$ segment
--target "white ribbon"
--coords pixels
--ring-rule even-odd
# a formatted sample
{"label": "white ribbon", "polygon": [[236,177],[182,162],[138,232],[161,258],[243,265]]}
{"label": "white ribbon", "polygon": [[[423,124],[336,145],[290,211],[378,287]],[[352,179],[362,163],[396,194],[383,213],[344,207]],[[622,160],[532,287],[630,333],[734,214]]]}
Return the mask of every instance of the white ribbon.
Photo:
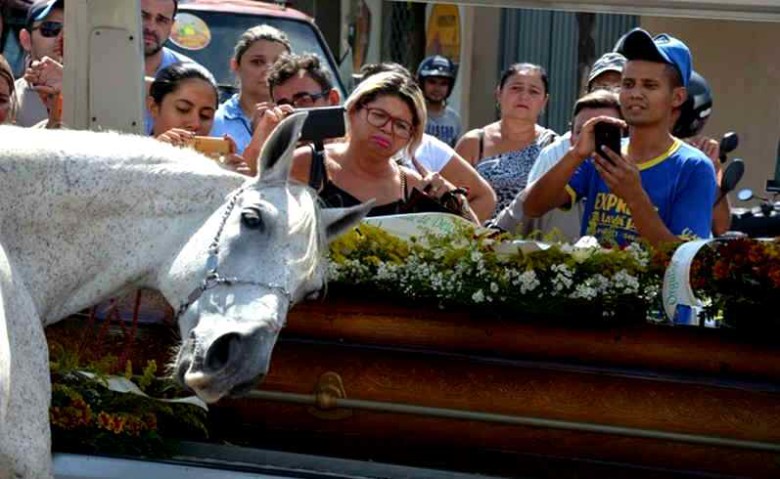
{"label": "white ribbon", "polygon": [[[190,404],[199,407],[208,412],[207,404],[196,396],[191,396],[183,398],[165,399],[154,398],[147,395],[136,385],[131,381],[124,377],[116,376],[107,376],[105,384],[101,381],[109,390],[120,393],[132,394],[167,403],[173,403]],[[78,374],[93,380],[97,378],[95,374],[84,371],[78,371]]]}
{"label": "white ribbon", "polygon": [[698,316],[703,307],[703,303],[694,296],[690,281],[690,271],[693,260],[702,247],[713,241],[712,239],[703,239],[684,243],[675,250],[670,263],[665,272],[662,290],[663,305],[667,316],[674,324],[687,325],[700,325]]}

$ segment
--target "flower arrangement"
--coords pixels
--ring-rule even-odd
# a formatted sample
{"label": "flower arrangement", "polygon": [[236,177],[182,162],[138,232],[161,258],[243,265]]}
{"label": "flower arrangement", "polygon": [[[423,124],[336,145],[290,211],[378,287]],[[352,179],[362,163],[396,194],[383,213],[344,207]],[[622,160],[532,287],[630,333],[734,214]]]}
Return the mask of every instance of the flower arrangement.
{"label": "flower arrangement", "polygon": [[[641,321],[666,322],[660,304],[660,293],[664,274],[676,245],[653,250],[639,243],[622,249],[604,249],[595,244],[576,247],[568,244],[552,243],[546,248],[522,248],[531,243],[506,235],[491,235],[465,227],[444,235],[424,234],[407,242],[375,226],[364,224],[332,243],[329,276],[336,289],[359,288],[383,296],[435,302],[439,307],[462,306],[480,308],[481,312],[503,313],[522,319],[543,317],[546,321],[561,320],[570,324],[611,324]],[[757,306],[780,294],[780,240],[764,241],[743,239],[713,242],[694,261],[691,281],[695,294],[708,304],[704,314],[710,319],[719,319],[730,311],[744,312],[745,305]],[[736,326],[733,316],[726,315],[726,325]]]}
{"label": "flower arrangement", "polygon": [[649,305],[654,302],[660,289],[660,277],[651,274],[650,253],[640,246],[611,250],[592,245],[577,247],[556,243],[545,249],[533,248],[534,242],[518,243],[507,235],[496,236],[461,227],[453,233],[442,235],[427,234],[411,241],[402,240],[377,227],[365,224],[332,243],[329,279],[339,285],[373,290],[385,296],[396,295],[411,299],[435,301],[441,306],[473,306],[499,313],[522,313],[523,317],[543,316],[575,323],[629,321],[644,317]]}
{"label": "flower arrangement", "polygon": [[754,240],[743,238],[719,242],[711,245],[698,256],[692,271],[692,283],[695,291],[710,299],[709,316],[722,316],[725,325],[745,330],[752,330],[780,332],[780,314],[777,307],[772,306],[780,295],[780,237],[773,240]]}
{"label": "flower arrangement", "polygon": [[124,373],[120,378],[132,382],[148,397],[109,390],[110,373],[118,368],[116,356],[107,356],[95,361],[85,361],[76,350],[50,340],[50,364],[52,383],[52,397],[50,416],[54,449],[63,452],[128,454],[155,457],[166,456],[171,452],[165,439],[177,437],[202,438],[207,436],[205,411],[190,404],[163,402],[152,398],[172,398],[181,392],[172,380],[157,375],[157,365],[155,360],[148,361],[143,369],[136,374],[131,361],[126,362]]}

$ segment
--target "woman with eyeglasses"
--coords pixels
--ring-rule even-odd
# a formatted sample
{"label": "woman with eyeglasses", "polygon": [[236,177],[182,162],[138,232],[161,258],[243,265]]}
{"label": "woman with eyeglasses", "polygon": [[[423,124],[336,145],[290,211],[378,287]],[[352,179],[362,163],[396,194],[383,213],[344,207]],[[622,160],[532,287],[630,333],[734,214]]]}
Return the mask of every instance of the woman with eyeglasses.
{"label": "woman with eyeglasses", "polygon": [[265,24],[250,28],[241,35],[234,48],[233,56],[230,62],[231,69],[238,77],[239,91],[220,106],[215,115],[211,136],[229,135],[236,143],[238,153],[242,154],[249,144],[262,133],[256,128],[265,111],[273,106],[267,82],[269,70],[281,55],[291,53],[291,47],[288,37],[280,30]]}
{"label": "woman with eyeglasses", "polygon": [[545,70],[540,66],[527,63],[519,63],[511,66],[503,72],[495,92],[496,101],[500,111],[500,120],[484,127],[470,131],[463,136],[456,146],[456,151],[474,166],[478,172],[491,184],[498,198],[494,215],[503,210],[527,184],[528,176],[542,148],[551,143],[558,136],[554,131],[538,125],[538,121],[549,98],[548,79]]}
{"label": "woman with eyeglasses", "polygon": [[[373,75],[359,84],[346,101],[347,138],[326,145],[323,154],[314,154],[314,148],[303,147],[296,150],[291,176],[317,189],[322,200],[328,207],[346,207],[374,199],[375,204],[368,216],[383,216],[407,212],[413,187],[438,198],[453,194],[455,187],[439,177],[435,183],[423,180],[419,173],[398,164],[394,158],[401,150],[414,151],[421,141],[426,116],[425,101],[419,88],[412,79],[397,73],[388,72]],[[471,218],[477,218],[465,203],[464,208]]]}

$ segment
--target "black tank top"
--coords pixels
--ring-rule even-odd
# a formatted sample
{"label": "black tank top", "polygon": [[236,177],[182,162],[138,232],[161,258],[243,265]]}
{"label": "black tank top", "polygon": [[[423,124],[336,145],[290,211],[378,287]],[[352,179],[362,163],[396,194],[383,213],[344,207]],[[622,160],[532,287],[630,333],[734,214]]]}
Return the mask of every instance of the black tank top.
{"label": "black tank top", "polygon": [[[312,145],[312,159],[311,163],[309,185],[316,190],[326,207],[349,207],[358,205],[363,202],[346,191],[340,188],[329,179],[325,162],[325,156],[323,150]],[[401,178],[403,199],[398,200],[387,204],[374,206],[369,212],[367,216],[385,216],[399,214],[401,213],[407,197],[407,188],[406,175],[401,167]]]}

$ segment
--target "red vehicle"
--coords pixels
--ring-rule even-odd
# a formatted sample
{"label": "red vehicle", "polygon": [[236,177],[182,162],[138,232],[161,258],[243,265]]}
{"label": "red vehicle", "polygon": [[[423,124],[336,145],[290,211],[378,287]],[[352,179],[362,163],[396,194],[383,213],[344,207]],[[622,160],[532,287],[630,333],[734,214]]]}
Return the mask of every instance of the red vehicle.
{"label": "red vehicle", "polygon": [[260,24],[268,24],[285,32],[289,38],[294,52],[316,53],[323,59],[323,63],[332,73],[335,85],[340,91],[342,98],[346,98],[346,88],[339,75],[338,66],[321,32],[310,17],[299,11],[279,4],[248,0],[192,0],[180,2],[179,11],[168,46],[194,59],[209,69],[214,75],[222,90],[223,97],[233,93],[235,86],[235,78],[229,67],[229,61],[238,38],[247,29]]}

